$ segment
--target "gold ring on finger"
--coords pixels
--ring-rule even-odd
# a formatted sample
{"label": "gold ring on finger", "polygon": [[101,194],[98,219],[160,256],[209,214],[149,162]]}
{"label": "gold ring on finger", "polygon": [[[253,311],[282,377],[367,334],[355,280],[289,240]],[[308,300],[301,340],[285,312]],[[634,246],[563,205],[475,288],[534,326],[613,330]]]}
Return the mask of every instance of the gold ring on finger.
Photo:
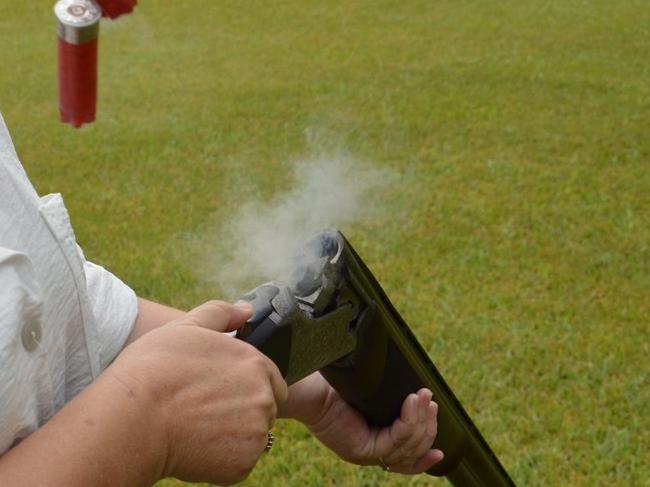
{"label": "gold ring on finger", "polygon": [[270,452],[271,449],[274,443],[274,435],[272,431],[268,431],[267,436],[267,442],[265,448],[265,452]]}

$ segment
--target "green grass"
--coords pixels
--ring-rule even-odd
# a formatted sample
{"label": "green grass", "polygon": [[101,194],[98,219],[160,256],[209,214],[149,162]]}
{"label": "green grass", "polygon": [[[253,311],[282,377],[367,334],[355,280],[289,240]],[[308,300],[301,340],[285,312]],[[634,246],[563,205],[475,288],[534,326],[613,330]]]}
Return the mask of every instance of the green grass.
{"label": "green grass", "polygon": [[[40,192],[62,191],[86,255],[109,267],[144,296],[185,307],[221,293],[219,287],[200,280],[185,257],[186,242],[207,226],[225,224],[243,200],[254,194],[271,197],[281,191],[292,161],[318,150],[341,151],[399,173],[401,177],[381,196],[387,206],[381,217],[344,229],[418,336],[520,486],[650,486],[650,385],[648,380],[650,341],[650,4],[646,0],[542,1],[285,2],[142,1],[133,17],[102,28],[98,122],[78,132],[57,122],[54,27],[50,0],[0,4],[0,105],[24,164]],[[243,485],[278,486],[445,485],[445,481],[384,475],[380,470],[345,465],[321,447],[298,424],[279,422],[276,446]],[[170,479],[159,487],[183,485]]]}

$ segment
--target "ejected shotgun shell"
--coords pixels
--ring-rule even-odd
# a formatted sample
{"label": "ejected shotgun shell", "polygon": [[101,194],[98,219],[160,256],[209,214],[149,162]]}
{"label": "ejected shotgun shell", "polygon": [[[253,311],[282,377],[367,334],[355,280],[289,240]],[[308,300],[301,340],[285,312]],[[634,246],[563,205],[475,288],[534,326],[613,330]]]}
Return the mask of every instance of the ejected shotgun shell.
{"label": "ejected shotgun shell", "polygon": [[131,13],[136,5],[138,0],[113,0],[110,2],[104,2],[104,5],[102,7],[102,12],[103,16],[108,17],[114,19],[121,15]]}
{"label": "ejected shotgun shell", "polygon": [[57,21],[58,55],[59,107],[61,120],[79,128],[82,124],[93,122],[95,118],[97,91],[97,49],[101,9],[98,4],[91,0],[60,0],[55,4],[54,11]]}

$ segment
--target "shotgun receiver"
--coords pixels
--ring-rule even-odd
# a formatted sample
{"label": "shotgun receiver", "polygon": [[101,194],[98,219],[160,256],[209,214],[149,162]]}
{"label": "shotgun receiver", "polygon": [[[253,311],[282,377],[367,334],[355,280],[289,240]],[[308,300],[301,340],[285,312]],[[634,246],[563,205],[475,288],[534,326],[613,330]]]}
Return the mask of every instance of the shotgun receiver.
{"label": "shotgun receiver", "polygon": [[294,270],[288,284],[277,282],[264,283],[241,298],[253,305],[253,315],[239,331],[237,336],[253,345],[274,361],[289,385],[316,371],[320,372],[338,393],[365,416],[370,423],[379,426],[388,426],[399,416],[402,403],[407,395],[423,387],[429,387],[438,406],[438,433],[433,446],[444,452],[444,458],[427,472],[433,476],[446,476],[455,487],[488,487],[515,486],[513,481],[403,319],[393,306],[375,278],[343,235],[338,232],[325,232],[308,241],[296,257]]}

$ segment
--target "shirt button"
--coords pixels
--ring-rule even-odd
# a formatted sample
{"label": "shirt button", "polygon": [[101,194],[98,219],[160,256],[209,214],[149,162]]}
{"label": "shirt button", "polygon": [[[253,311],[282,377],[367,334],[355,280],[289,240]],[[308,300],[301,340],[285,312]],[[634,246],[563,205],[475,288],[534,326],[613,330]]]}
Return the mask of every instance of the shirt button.
{"label": "shirt button", "polygon": [[23,326],[22,333],[22,343],[24,348],[29,352],[33,351],[40,345],[42,336],[42,329],[39,321],[34,320],[30,320]]}

